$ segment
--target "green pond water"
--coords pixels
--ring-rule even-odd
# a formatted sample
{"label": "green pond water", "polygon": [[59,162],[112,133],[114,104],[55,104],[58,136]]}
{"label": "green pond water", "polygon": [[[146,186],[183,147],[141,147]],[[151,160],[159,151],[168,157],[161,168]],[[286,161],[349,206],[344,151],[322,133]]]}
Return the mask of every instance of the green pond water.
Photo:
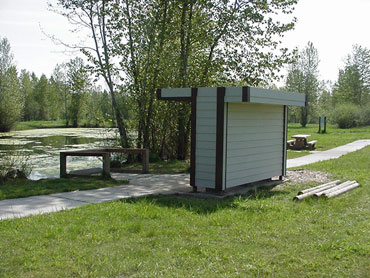
{"label": "green pond water", "polygon": [[[25,153],[29,156],[30,162],[32,166],[32,171],[29,178],[34,180],[44,178],[55,177],[59,177],[59,151],[111,147],[116,136],[116,129],[96,128],[54,128],[52,129],[41,129],[18,131],[7,133],[0,133],[0,163],[3,163],[1,159],[7,159],[9,155],[19,154],[20,152]],[[68,157],[67,164],[68,171],[73,170],[88,168],[102,167],[102,163],[100,159],[95,157]]]}

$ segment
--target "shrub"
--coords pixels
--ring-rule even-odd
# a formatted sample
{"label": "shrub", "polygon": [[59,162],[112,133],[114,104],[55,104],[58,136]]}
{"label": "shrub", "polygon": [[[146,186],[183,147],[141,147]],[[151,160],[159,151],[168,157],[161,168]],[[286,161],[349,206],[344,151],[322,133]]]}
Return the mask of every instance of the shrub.
{"label": "shrub", "polygon": [[342,104],[336,106],[332,113],[332,119],[334,123],[338,125],[339,128],[350,128],[354,127],[359,123],[360,117],[360,108],[357,106],[353,104]]}
{"label": "shrub", "polygon": [[1,154],[0,161],[0,185],[4,181],[8,179],[19,178],[24,178],[28,176],[32,171],[32,167],[30,159],[30,156],[27,152],[26,154],[16,151],[12,153]]}
{"label": "shrub", "polygon": [[366,126],[364,125],[370,125],[370,102],[369,104],[361,109],[360,121],[360,125]]}

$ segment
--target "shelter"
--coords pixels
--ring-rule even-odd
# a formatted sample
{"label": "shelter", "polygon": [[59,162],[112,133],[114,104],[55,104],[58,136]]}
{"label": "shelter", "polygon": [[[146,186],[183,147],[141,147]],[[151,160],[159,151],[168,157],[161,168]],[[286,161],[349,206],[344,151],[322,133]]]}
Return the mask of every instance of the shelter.
{"label": "shelter", "polygon": [[194,188],[203,187],[208,191],[222,191],[237,186],[268,179],[278,176],[282,179],[286,172],[287,105],[306,106],[306,100],[305,95],[251,87],[214,87],[210,88],[187,88],[161,89],[157,90],[157,97],[161,100],[191,101],[191,160],[190,183]]}

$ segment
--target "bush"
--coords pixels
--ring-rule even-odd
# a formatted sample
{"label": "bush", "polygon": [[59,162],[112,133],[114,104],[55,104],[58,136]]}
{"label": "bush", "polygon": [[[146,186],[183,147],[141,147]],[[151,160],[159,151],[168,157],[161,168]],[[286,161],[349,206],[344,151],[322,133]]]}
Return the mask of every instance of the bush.
{"label": "bush", "polygon": [[360,125],[364,126],[366,125],[370,125],[370,102],[369,104],[361,109],[360,121]]}
{"label": "bush", "polygon": [[30,159],[30,155],[27,153],[25,154],[18,151],[11,153],[1,154],[0,161],[0,184],[8,179],[20,178],[24,178],[28,176],[32,171],[32,167]]}
{"label": "bush", "polygon": [[336,106],[332,113],[332,119],[335,124],[337,124],[339,128],[350,128],[354,127],[359,124],[360,116],[360,108],[357,106],[353,104],[342,104]]}

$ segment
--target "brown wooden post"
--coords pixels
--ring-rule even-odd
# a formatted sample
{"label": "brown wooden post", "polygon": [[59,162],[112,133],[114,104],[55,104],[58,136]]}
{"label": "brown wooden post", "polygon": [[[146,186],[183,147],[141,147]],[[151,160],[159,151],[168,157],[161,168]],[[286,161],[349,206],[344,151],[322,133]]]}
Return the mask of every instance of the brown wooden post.
{"label": "brown wooden post", "polygon": [[143,156],[143,173],[149,173],[149,149],[144,149]]}
{"label": "brown wooden post", "polygon": [[110,153],[106,152],[108,153],[103,153],[103,175],[106,176],[110,176]]}
{"label": "brown wooden post", "polygon": [[66,160],[66,154],[65,154],[61,152],[60,155],[60,178],[64,178],[67,177],[66,166],[67,161]]}

